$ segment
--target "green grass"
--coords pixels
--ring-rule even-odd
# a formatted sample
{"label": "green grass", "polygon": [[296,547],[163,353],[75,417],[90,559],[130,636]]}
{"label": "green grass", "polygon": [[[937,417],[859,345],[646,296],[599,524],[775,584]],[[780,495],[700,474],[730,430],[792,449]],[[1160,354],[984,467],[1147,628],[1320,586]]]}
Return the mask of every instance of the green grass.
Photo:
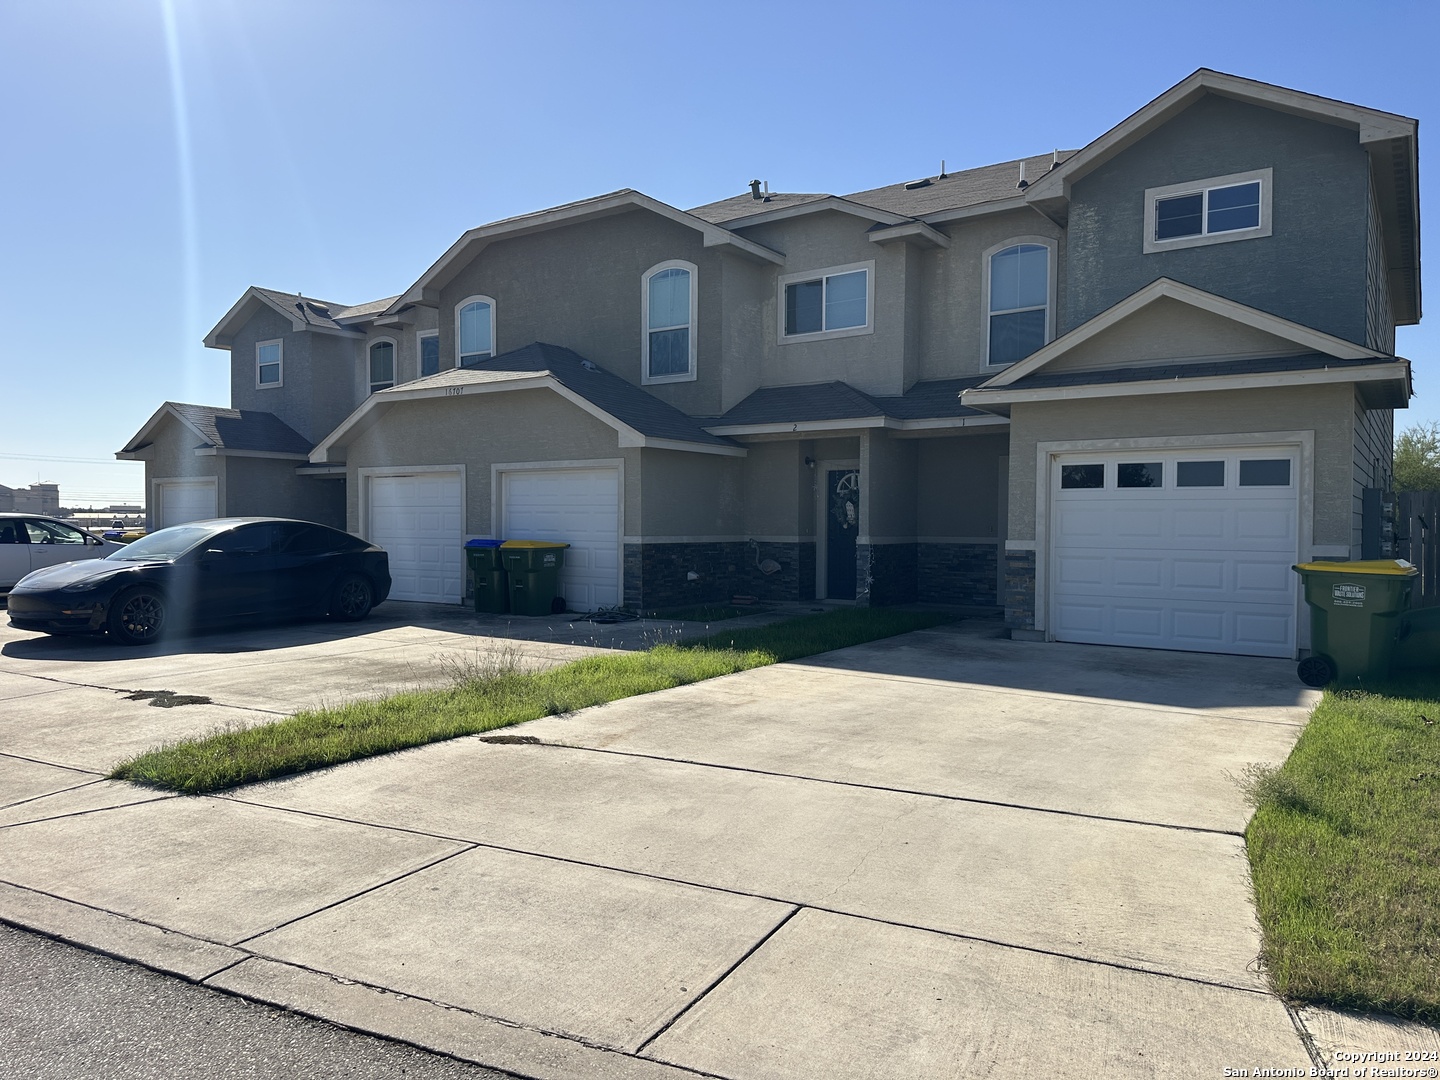
{"label": "green grass", "polygon": [[382,699],[301,712],[280,721],[249,728],[223,730],[202,738],[167,744],[117,765],[109,776],[184,793],[203,793],[302,772],[460,736],[485,732],[549,715],[554,715],[932,626],[952,619],[939,613],[847,608],[680,644],[662,644],[643,652],[588,658],[541,671],[518,670],[518,650],[450,669],[452,685],[444,689],[406,692]]}
{"label": "green grass", "polygon": [[1434,1022],[1440,1021],[1440,679],[1430,677],[1385,687],[1386,692],[1327,691],[1288,760],[1277,770],[1250,768],[1245,786],[1257,808],[1246,836],[1264,944],[1263,959],[1278,992],[1290,999],[1387,1013]]}
{"label": "green grass", "polygon": [[743,616],[770,611],[770,607],[763,604],[744,606],[730,604],[712,603],[644,611],[644,618],[667,620],[709,622],[723,621]]}

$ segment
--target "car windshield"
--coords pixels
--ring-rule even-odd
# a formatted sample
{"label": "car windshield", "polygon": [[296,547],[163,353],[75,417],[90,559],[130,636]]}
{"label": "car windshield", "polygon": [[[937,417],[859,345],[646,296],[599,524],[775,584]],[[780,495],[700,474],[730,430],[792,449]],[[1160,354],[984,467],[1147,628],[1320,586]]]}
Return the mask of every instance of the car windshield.
{"label": "car windshield", "polygon": [[140,538],[129,545],[105,557],[109,560],[116,561],[173,561],[216,531],[212,528],[181,525],[163,529]]}

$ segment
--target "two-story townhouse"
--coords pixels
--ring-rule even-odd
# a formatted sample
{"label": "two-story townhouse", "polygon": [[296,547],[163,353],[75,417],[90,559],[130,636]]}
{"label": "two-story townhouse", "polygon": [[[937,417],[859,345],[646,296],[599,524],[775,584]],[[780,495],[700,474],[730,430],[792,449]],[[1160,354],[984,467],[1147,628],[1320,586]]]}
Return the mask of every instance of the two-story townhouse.
{"label": "two-story townhouse", "polygon": [[397,597],[458,603],[465,593],[461,545],[471,537],[560,539],[572,543],[562,583],[572,607],[656,607],[732,596],[890,603],[917,600],[1004,606],[1011,632],[1057,639],[1288,656],[1307,645],[1291,562],[1357,555],[1360,491],[1387,481],[1392,412],[1409,398],[1409,363],[1394,357],[1394,326],[1420,317],[1415,121],[1202,69],[1085,147],[837,197],[762,189],[685,212],[629,190],[471,229],[401,295],[352,308],[251,288],[205,340],[232,355],[232,408],[164,404],[121,454],[146,460],[153,526],[216,513],[282,513],[341,524],[389,549]]}

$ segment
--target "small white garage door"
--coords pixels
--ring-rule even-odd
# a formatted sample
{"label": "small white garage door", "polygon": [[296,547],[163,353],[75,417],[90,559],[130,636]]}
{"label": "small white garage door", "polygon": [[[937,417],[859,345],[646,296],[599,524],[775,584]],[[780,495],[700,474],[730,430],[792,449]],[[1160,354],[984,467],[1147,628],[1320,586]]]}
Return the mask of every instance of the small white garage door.
{"label": "small white garage door", "polygon": [[1296,643],[1297,579],[1291,568],[1298,556],[1298,458],[1291,449],[1173,453],[1062,455],[1053,471],[1050,581],[1052,633],[1057,640],[1263,656],[1293,657]]}
{"label": "small white garage door", "polygon": [[156,484],[157,514],[157,527],[162,528],[191,521],[217,517],[217,503],[216,482],[212,479],[205,480],[161,481]]}
{"label": "small white garage door", "polygon": [[572,611],[587,611],[620,605],[620,472],[613,468],[508,471],[502,474],[502,538],[560,541],[571,544],[565,555],[561,584],[562,593]]}
{"label": "small white garage door", "polygon": [[368,477],[368,516],[367,539],[387,550],[392,584],[390,599],[459,604],[463,596],[464,491],[459,470]]}

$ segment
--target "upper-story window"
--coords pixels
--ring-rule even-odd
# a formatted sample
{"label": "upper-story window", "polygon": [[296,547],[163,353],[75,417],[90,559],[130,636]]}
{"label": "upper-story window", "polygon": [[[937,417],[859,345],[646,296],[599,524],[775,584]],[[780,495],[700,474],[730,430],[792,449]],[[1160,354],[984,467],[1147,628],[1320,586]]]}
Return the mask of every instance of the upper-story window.
{"label": "upper-story window", "polygon": [[283,341],[278,339],[256,343],[256,389],[279,387],[283,385]]}
{"label": "upper-story window", "polygon": [[474,366],[494,355],[494,300],[485,296],[474,296],[462,301],[456,312],[456,331],[458,367]]}
{"label": "upper-story window", "polygon": [[373,393],[395,386],[395,343],[389,340],[381,340],[373,343],[369,349],[369,392]]}
{"label": "upper-story window", "polygon": [[642,341],[642,382],[684,381],[696,378],[696,339],[694,316],[697,304],[697,270],[691,263],[671,261],[657,265],[645,274],[642,283],[642,301],[645,331]]}
{"label": "upper-story window", "polygon": [[1007,365],[1019,361],[1042,347],[1050,338],[1053,327],[1052,307],[1053,279],[1052,273],[1053,243],[1043,238],[1009,243],[986,254],[987,322],[987,362],[992,365]]}
{"label": "upper-story window", "polygon": [[1273,169],[1266,169],[1149,189],[1145,193],[1145,231],[1143,249],[1146,253],[1254,238],[1271,235],[1271,194]]}
{"label": "upper-story window", "polygon": [[417,336],[419,360],[419,370],[422,377],[439,373],[439,331],[422,331]]}
{"label": "upper-story window", "polygon": [[816,272],[786,275],[780,278],[780,330],[782,342],[802,337],[829,336],[845,336],[872,332],[873,286],[874,262],[865,262]]}

